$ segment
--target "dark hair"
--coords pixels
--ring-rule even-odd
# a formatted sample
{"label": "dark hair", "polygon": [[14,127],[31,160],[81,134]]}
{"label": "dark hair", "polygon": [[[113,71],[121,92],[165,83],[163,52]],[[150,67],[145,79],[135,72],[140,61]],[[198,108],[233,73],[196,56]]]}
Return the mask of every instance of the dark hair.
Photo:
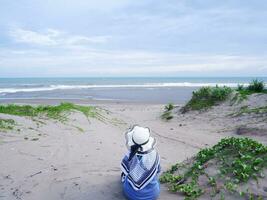
{"label": "dark hair", "polygon": [[130,150],[130,154],[128,160],[128,161],[132,161],[131,160],[135,154],[136,154],[138,150],[141,146],[142,145],[135,144],[130,147],[131,149]]}

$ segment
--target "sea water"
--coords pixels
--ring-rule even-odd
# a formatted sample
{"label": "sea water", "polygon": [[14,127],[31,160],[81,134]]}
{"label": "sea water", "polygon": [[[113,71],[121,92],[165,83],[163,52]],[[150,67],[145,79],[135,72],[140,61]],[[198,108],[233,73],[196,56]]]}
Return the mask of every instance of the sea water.
{"label": "sea water", "polygon": [[[109,78],[0,78],[0,100],[17,99],[60,99],[64,100],[73,99],[79,99],[114,101],[154,103],[185,103],[191,96],[193,91],[203,86],[222,86],[237,87],[238,84],[248,85],[251,81],[258,77],[137,77],[111,77]],[[267,77],[257,78],[267,83]]]}

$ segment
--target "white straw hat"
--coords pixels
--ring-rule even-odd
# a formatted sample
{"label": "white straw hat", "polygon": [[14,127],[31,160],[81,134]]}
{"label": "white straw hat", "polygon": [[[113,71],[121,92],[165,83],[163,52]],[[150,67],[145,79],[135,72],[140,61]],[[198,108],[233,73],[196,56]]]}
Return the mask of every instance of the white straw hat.
{"label": "white straw hat", "polygon": [[141,149],[137,151],[139,152],[137,153],[145,153],[153,149],[156,143],[156,140],[152,137],[150,135],[150,129],[146,127],[146,128],[136,125],[135,125],[129,129],[126,133],[125,135],[126,141],[126,145],[129,150],[130,150],[131,146],[135,145],[136,144],[141,145]]}

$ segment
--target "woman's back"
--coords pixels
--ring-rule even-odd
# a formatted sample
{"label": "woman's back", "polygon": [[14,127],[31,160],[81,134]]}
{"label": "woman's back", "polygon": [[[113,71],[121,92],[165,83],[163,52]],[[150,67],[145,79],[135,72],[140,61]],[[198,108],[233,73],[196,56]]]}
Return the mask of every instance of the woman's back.
{"label": "woman's back", "polygon": [[123,189],[125,196],[130,200],[155,200],[159,196],[160,190],[160,185],[158,179],[158,175],[160,171],[159,155],[155,149],[145,154],[140,155],[138,154],[133,156],[132,160],[129,160],[130,153],[124,157],[121,164],[123,173],[122,172],[122,177]]}
{"label": "woman's back", "polygon": [[154,200],[158,197],[160,192],[160,188],[158,178],[158,174],[160,171],[160,160],[159,156],[157,152],[154,148],[156,141],[153,137],[150,136],[150,129],[138,126],[134,126],[126,132],[125,136],[126,140],[126,145],[129,151],[124,157],[121,162],[122,178],[123,190],[125,195],[127,199],[132,200]]}

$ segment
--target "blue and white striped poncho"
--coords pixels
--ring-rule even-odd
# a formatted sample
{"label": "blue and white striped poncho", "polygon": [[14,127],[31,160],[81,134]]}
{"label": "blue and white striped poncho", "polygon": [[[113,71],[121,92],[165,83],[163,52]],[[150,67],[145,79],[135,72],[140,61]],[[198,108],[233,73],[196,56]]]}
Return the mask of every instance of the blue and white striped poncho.
{"label": "blue and white striped poncho", "polygon": [[156,199],[159,195],[160,190],[159,189],[158,173],[160,172],[160,159],[158,154],[155,149],[150,149],[152,150],[143,154],[139,152],[129,161],[129,153],[124,157],[121,163],[122,176],[122,180],[124,193],[127,198],[131,200],[152,200]]}

